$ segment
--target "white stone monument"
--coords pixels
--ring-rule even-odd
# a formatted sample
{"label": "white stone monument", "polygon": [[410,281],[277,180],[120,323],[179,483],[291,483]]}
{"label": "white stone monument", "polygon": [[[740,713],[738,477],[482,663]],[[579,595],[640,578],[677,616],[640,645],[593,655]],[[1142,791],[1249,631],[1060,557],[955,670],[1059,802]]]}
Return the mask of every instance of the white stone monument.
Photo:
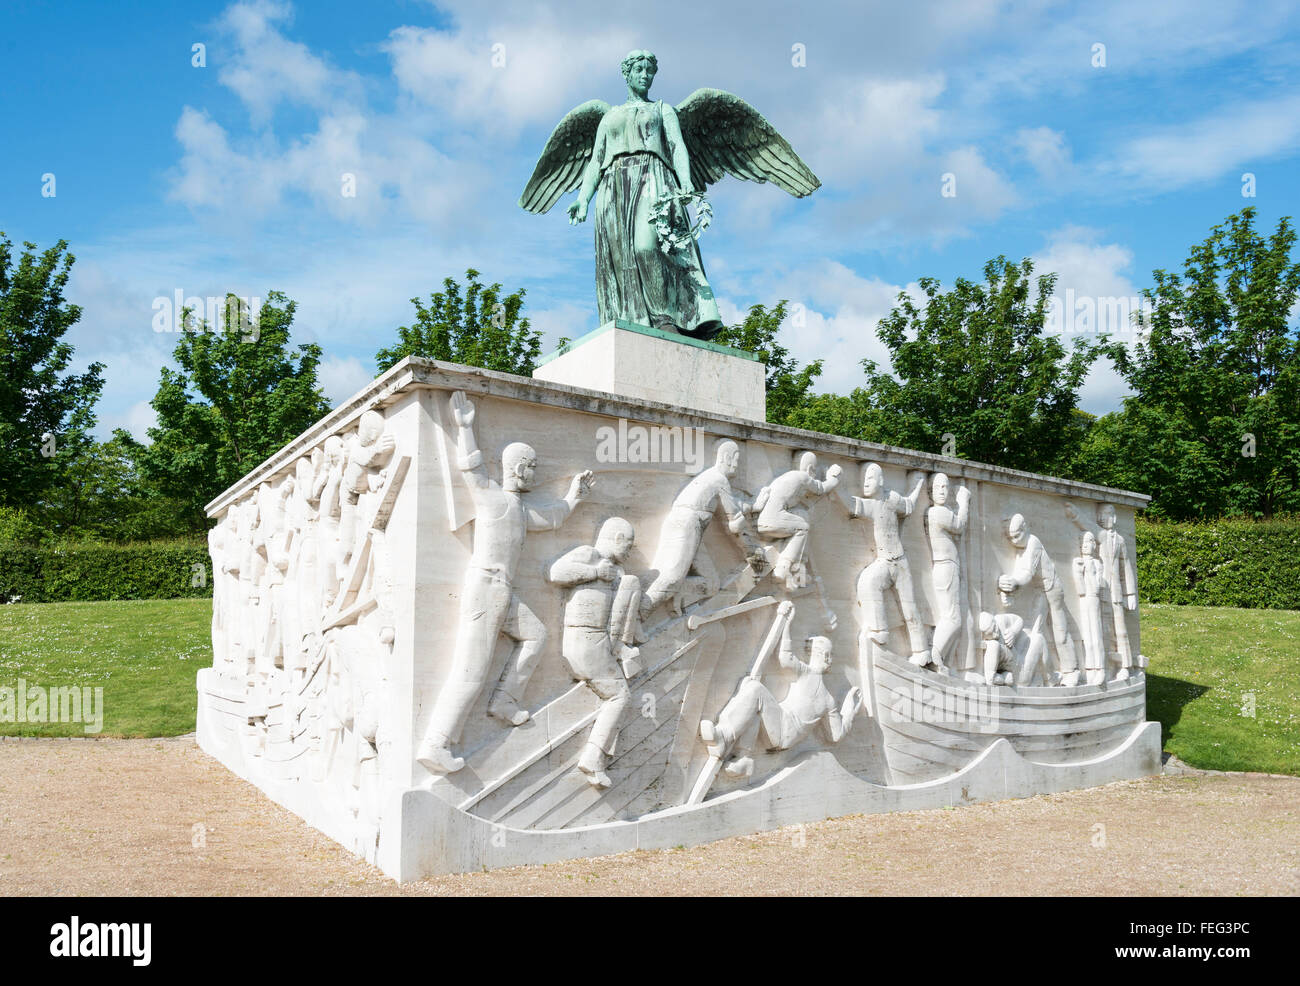
{"label": "white stone monument", "polygon": [[[697,341],[614,325],[543,365],[533,379],[413,358],[399,363],[212,502],[214,664],[198,674],[198,739],[204,751],[396,879],[700,842],[843,814],[929,808],[1053,792],[1159,772],[1160,724],[1147,721],[1131,542],[1141,495],[762,423],[762,364]],[[1081,553],[1080,527],[1089,528],[1093,554]]]}
{"label": "white stone monument", "polygon": [[757,421],[766,421],[765,365],[749,352],[620,320],[606,324],[570,343],[561,351],[543,359],[533,374],[533,378],[721,415]]}

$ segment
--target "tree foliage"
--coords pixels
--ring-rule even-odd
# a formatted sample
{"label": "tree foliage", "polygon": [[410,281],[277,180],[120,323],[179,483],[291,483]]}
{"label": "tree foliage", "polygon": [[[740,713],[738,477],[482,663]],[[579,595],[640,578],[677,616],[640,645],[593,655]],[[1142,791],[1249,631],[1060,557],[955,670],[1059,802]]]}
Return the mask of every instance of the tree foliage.
{"label": "tree foliage", "polygon": [[398,327],[399,344],[380,350],[375,356],[381,373],[408,356],[417,356],[523,375],[531,375],[541,351],[541,332],[531,329],[528,318],[521,316],[525,293],[522,289],[502,297],[502,284],[482,285],[479,272],[471,268],[466,271],[466,286],[463,292],[459,283],[452,277],[444,278],[443,290],[432,294],[428,306],[418,298],[411,299],[417,313],[413,325]]}
{"label": "tree foliage", "polygon": [[[142,477],[156,495],[176,501],[189,528],[198,532],[206,528],[203,506],[324,415],[329,408],[316,379],[322,349],[315,344],[290,345],[290,333],[296,305],[281,292],[271,291],[252,330],[233,318],[221,326],[206,325],[184,332],[172,355],[179,369],[162,368],[159,389],[152,402],[158,424],[149,431],[150,446],[133,445]],[[227,303],[239,303],[231,294]]]}
{"label": "tree foliage", "polygon": [[81,308],[65,301],[64,292],[74,259],[63,240],[39,254],[34,243],[25,243],[22,255],[14,262],[11,241],[0,231],[0,478],[0,506],[21,507],[38,517],[44,516],[46,499],[63,481],[69,466],[91,442],[89,433],[95,422],[93,409],[103,387],[102,364],[92,363],[83,374],[69,373],[75,350],[63,337],[81,317]]}
{"label": "tree foliage", "polygon": [[943,290],[937,278],[920,278],[923,301],[901,292],[893,311],[878,324],[877,335],[891,352],[892,375],[864,359],[865,384],[848,395],[819,395],[793,416],[792,424],[862,439],[1039,472],[1061,472],[1087,431],[1088,417],[1077,410],[1078,392],[1093,362],[1114,348],[1106,339],[1078,341],[1068,350],[1059,338],[1044,331],[1055,275],[1039,276],[1033,292],[1031,260],[1016,264],[1000,256],[985,265],[983,284],[958,277],[951,290]]}
{"label": "tree foliage", "polygon": [[787,301],[783,299],[770,308],[760,304],[753,305],[742,322],[722,329],[712,341],[752,353],[765,364],[765,384],[768,422],[792,425],[792,417],[808,402],[813,384],[822,371],[823,363],[820,359],[801,367],[777,337],[787,316]]}
{"label": "tree foliage", "polygon": [[1255,209],[1247,208],[1213,228],[1209,238],[1192,248],[1180,274],[1160,269],[1153,272],[1155,284],[1143,292],[1152,309],[1139,314],[1139,340],[1129,352],[1120,352],[1117,367],[1133,392],[1121,411],[1101,419],[1080,456],[1081,467],[1093,469],[1098,480],[1151,493],[1153,514],[1177,519],[1242,515],[1261,517],[1300,510],[1300,328],[1293,315],[1300,293],[1300,265],[1290,257],[1297,236],[1288,218],[1281,219],[1275,232],[1266,237],[1255,231]]}

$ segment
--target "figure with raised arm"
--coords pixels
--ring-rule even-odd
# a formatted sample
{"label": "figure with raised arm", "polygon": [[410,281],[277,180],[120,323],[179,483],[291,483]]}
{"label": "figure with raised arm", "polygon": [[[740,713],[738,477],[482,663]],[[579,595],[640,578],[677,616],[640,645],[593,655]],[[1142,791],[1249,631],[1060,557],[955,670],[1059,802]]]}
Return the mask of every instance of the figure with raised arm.
{"label": "figure with raised arm", "polygon": [[502,633],[518,645],[508,662],[506,675],[489,702],[489,714],[510,725],[522,725],[530,716],[519,706],[547,634],[541,619],[514,593],[513,582],[527,532],[558,529],[589,491],[595,478],[589,470],[575,475],[564,499],[547,501],[525,496],[534,481],[538,455],[530,446],[515,441],[502,450],[502,483],[491,481],[473,433],[475,406],[460,390],[451,397],[451,407],[458,430],[458,466],[467,482],[475,508],[472,555],[462,583],[459,624],[450,669],[436,700],[432,715],[416,759],[433,773],[451,773],[463,767],[463,760],[453,755],[450,747],[458,741],[468,713],[480,695],[490,673],[494,648]]}
{"label": "figure with raised arm", "polygon": [[808,583],[808,575],[804,561],[810,527],[809,514],[812,501],[836,488],[842,471],[835,463],[828,469],[824,481],[816,477],[817,458],[813,452],[805,452],[800,456],[799,467],[782,473],[758,493],[753,508],[758,512],[755,526],[760,535],[784,541],[773,570],[773,576],[778,579],[788,579],[788,588],[797,589]]}
{"label": "figure with raised arm", "polygon": [[721,761],[734,752],[740,754],[722,768],[732,776],[751,776],[754,767],[753,754],[761,750],[778,751],[792,748],[817,729],[821,730],[822,739],[831,744],[838,743],[849,731],[862,704],[862,691],[856,687],[851,687],[841,703],[837,703],[824,682],[832,663],[832,643],[826,636],[813,636],[807,642],[807,662],[799,658],[792,644],[790,627],[793,605],[789,600],[781,602],[778,612],[783,621],[778,661],[782,667],[798,676],[780,701],[761,681],[760,668],[756,667],[741,683],[735,694],[714,721],[705,719],[700,722],[700,733],[712,761]]}
{"label": "figure with raised arm", "polygon": [[865,631],[870,641],[883,648],[888,644],[888,624],[885,593],[893,592],[903,617],[911,648],[910,662],[919,667],[928,666],[937,671],[947,671],[940,656],[929,651],[916,605],[910,567],[901,541],[900,520],[912,515],[924,483],[924,476],[918,476],[910,493],[906,496],[885,488],[882,468],[876,463],[867,463],[863,470],[863,496],[852,498],[852,517],[870,520],[876,557],[862,572],[857,582],[857,600],[865,621]]}
{"label": "figure with raised arm", "polygon": [[680,613],[684,587],[688,575],[693,572],[704,581],[703,595],[707,597],[717,592],[719,583],[716,569],[700,542],[718,507],[725,513],[729,532],[738,537],[748,557],[758,554],[760,549],[748,542],[744,500],[732,489],[731,482],[739,469],[740,449],[736,442],[727,440],[720,443],[716,451],[715,464],[694,477],[677,496],[663,522],[651,567],[656,574],[641,600],[641,614],[644,619],[664,600],[671,600],[674,612]]}

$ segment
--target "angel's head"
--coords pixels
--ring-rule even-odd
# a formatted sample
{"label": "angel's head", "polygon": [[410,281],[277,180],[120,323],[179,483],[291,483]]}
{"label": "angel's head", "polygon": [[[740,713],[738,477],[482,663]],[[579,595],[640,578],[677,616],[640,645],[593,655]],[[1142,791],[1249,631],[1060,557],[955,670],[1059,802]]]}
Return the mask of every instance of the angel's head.
{"label": "angel's head", "polygon": [[639,96],[645,98],[657,72],[657,57],[649,50],[632,50],[621,62],[621,72],[629,88]]}

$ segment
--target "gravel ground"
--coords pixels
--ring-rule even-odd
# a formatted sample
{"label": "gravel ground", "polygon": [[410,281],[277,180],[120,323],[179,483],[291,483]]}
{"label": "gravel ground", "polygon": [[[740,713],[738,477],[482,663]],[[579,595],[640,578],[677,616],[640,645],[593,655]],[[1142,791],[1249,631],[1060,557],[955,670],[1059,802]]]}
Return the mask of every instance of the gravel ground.
{"label": "gravel ground", "polygon": [[[400,887],[262,795],[197,749],[192,736],[161,740],[6,740],[0,743],[0,895],[593,895],[835,895],[839,894],[1176,895],[1300,895],[1300,778],[1187,771],[1075,792],[945,810],[848,817],[685,849],[627,854],[549,865],[445,877]],[[192,845],[195,824],[204,825],[206,845]]]}

